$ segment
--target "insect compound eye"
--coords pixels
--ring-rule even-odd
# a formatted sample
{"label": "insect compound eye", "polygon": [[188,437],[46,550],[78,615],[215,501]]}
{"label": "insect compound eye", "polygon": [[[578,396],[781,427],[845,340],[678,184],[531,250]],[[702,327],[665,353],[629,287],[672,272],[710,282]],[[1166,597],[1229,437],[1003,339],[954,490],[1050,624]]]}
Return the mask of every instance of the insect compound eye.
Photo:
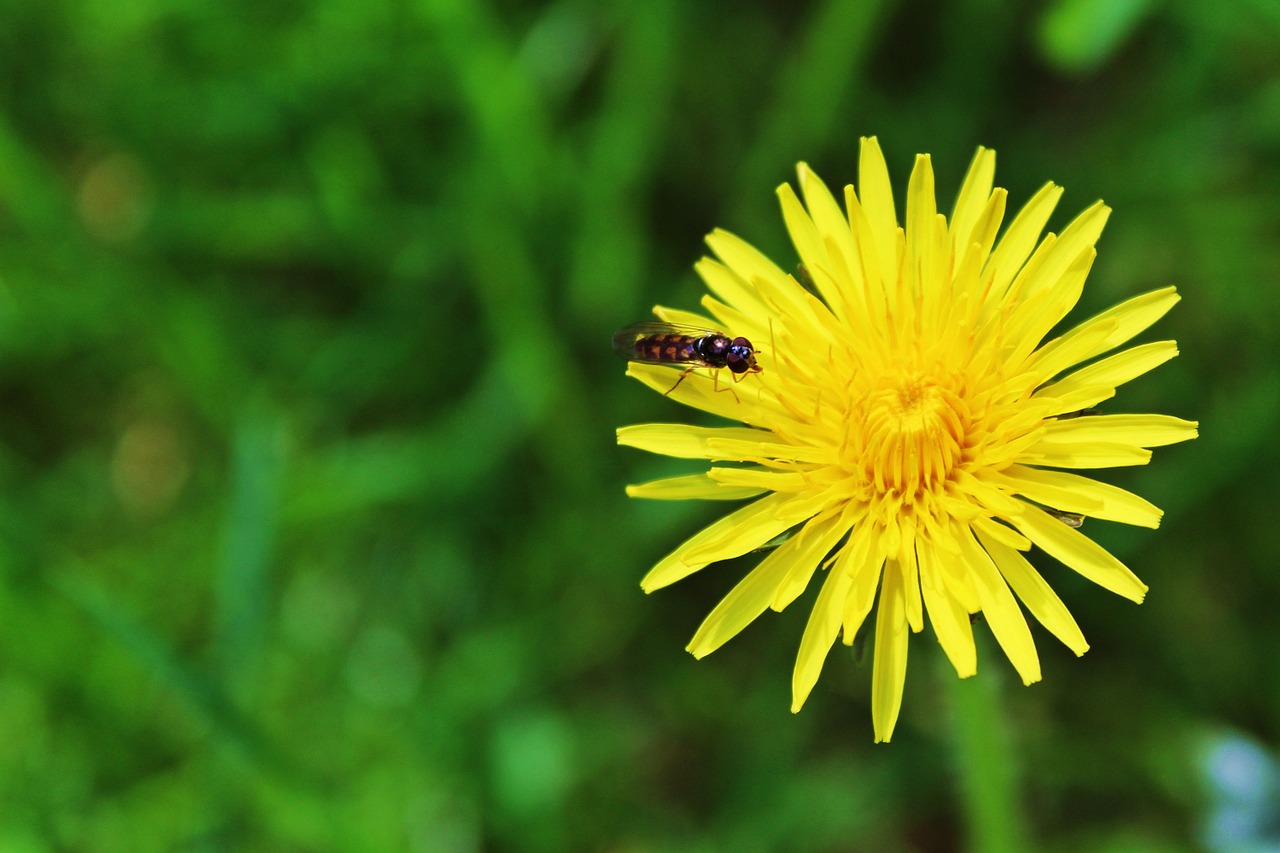
{"label": "insect compound eye", "polygon": [[730,349],[726,359],[726,365],[730,371],[736,374],[740,374],[746,372],[749,368],[749,360],[743,356],[737,346]]}
{"label": "insect compound eye", "polygon": [[733,340],[729,347],[729,353],[726,358],[727,365],[732,372],[741,374],[751,370],[754,365],[754,349],[747,339],[740,337]]}

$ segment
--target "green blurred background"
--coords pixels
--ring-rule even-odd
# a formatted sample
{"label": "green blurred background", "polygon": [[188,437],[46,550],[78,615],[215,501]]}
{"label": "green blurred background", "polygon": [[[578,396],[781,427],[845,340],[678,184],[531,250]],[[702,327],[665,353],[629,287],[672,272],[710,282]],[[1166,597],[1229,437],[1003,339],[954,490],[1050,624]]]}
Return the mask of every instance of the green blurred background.
{"label": "green blurred background", "polygon": [[[1280,629],[1275,561],[1280,371],[1274,332],[1280,293],[1280,3],[1111,0],[767,3],[402,0],[366,3],[8,0],[0,14],[0,851],[635,851],[1280,850]],[[1094,647],[1080,660],[1037,628],[1046,680],[1024,689],[992,643],[980,644],[980,677],[957,684],[928,632],[913,639],[903,715],[892,745],[872,745],[868,668],[839,646],[802,714],[789,713],[790,668],[815,590],[700,663],[682,650],[701,619],[757,557],[716,566],[648,598],[637,587],[648,566],[725,507],[627,501],[623,485],[697,467],[614,447],[615,426],[652,420],[709,421],[624,378],[608,336],[658,302],[692,309],[703,291],[691,269],[712,226],[740,232],[787,267],[795,262],[772,193],[803,158],[836,187],[856,178],[857,138],[879,134],[901,199],[913,154],[931,151],[946,211],[976,145],[994,146],[1013,209],[1049,178],[1068,188],[1052,229],[1101,196],[1116,208],[1075,321],[1133,294],[1176,282],[1185,301],[1143,340],[1177,337],[1183,356],[1124,390],[1108,411],[1157,411],[1201,420],[1201,439],[1109,476],[1168,510],[1158,533],[1091,521],[1087,529],[1152,586],[1139,608],[1041,560]]]}

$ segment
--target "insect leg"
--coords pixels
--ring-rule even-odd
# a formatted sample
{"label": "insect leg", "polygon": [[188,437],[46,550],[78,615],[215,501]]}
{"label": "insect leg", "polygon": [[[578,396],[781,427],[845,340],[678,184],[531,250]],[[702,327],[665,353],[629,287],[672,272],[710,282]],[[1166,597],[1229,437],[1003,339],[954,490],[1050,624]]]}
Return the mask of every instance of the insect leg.
{"label": "insect leg", "polygon": [[[741,403],[740,399],[734,390],[728,386],[724,389],[718,389],[718,376],[720,371],[717,369],[712,371],[713,385],[713,392],[726,391],[730,392],[734,397],[736,402]],[[736,374],[733,374],[733,383],[735,384],[743,378]]]}
{"label": "insect leg", "polygon": [[670,395],[680,384],[684,379],[687,376],[696,368],[694,367],[689,367],[682,371],[676,382],[668,391],[664,393],[664,397]]}

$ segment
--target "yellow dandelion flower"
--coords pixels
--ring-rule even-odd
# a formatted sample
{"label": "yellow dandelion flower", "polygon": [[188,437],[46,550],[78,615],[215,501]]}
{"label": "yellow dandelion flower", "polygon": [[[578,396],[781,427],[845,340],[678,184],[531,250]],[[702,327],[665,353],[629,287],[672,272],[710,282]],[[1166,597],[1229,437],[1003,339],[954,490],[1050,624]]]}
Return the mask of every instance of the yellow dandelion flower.
{"label": "yellow dandelion flower", "polygon": [[1124,384],[1177,355],[1175,341],[1147,343],[1101,358],[1152,325],[1180,299],[1172,286],[1137,296],[1045,342],[1080,297],[1109,209],[1099,201],[1057,234],[1040,235],[1062,192],[1051,182],[1038,191],[996,240],[1005,211],[1006,190],[993,187],[995,152],[979,148],[949,218],[937,211],[930,158],[918,155],[908,185],[905,226],[898,224],[887,167],[875,137],[862,140],[859,188],[845,187],[843,210],[814,172],[798,166],[799,198],[789,184],[778,188],[783,216],[813,294],[748,243],[720,229],[707,238],[714,255],[695,266],[712,293],[702,299],[706,315],[657,307],[661,321],[717,329],[754,341],[760,371],[735,384],[697,369],[673,390],[672,367],[633,362],[627,373],[680,402],[745,424],[724,429],[648,423],[619,429],[618,443],[662,454],[712,462],[708,472],[629,487],[631,496],[662,499],[756,499],[705,528],[657,563],[641,582],[646,592],[664,587],[714,562],[741,556],[792,530],[710,613],[687,647],[698,659],[714,651],[769,608],[780,611],[798,598],[818,571],[825,571],[794,666],[792,711],[802,708],[837,637],[850,645],[875,608],[872,713],[876,741],[889,741],[900,713],[910,632],[922,631],[926,615],[959,677],[974,675],[977,664],[970,615],[980,612],[1025,684],[1041,678],[1037,653],[1020,604],[1079,656],[1089,647],[1067,608],[1022,554],[1034,545],[1103,588],[1140,603],[1148,588],[1125,565],[1069,523],[1087,517],[1157,528],[1162,512],[1148,501],[1119,488],[1069,471],[1146,464],[1153,448],[1196,437],[1197,423],[1165,415],[1098,414],[1090,411]]}

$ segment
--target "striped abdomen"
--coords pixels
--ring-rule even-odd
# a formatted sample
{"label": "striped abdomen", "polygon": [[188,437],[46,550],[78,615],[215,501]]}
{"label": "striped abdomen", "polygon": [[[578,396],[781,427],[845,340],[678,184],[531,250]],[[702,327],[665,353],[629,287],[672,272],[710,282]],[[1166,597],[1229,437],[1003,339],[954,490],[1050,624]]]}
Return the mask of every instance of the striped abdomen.
{"label": "striped abdomen", "polygon": [[678,334],[658,334],[641,337],[634,342],[635,358],[639,360],[662,363],[679,363],[700,362],[705,360],[698,350],[698,344],[701,338]]}

